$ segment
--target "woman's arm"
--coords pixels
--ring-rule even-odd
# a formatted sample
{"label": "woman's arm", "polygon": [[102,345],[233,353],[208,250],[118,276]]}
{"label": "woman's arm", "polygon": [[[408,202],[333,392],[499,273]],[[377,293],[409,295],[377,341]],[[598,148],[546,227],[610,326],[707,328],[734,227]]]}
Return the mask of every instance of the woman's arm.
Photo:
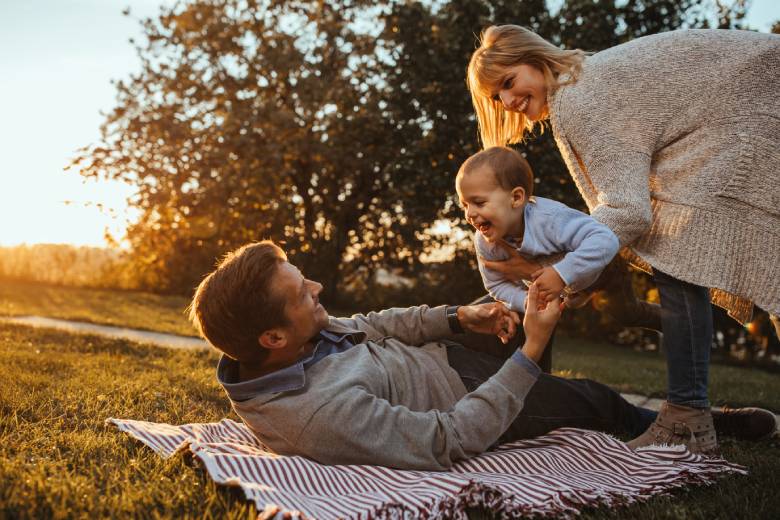
{"label": "woman's arm", "polygon": [[619,239],[621,247],[630,244],[649,229],[652,221],[652,213],[649,180],[651,157],[645,153],[627,151],[595,158],[586,166],[588,176],[596,193],[597,204],[591,208],[591,216],[611,229]]}
{"label": "woman's arm", "polygon": [[521,283],[525,280],[531,280],[532,274],[542,268],[541,264],[527,259],[520,255],[515,248],[508,244],[502,239],[495,244],[505,251],[508,256],[507,260],[496,260],[486,258],[480,254],[480,264],[487,269],[497,272],[502,278],[515,283]]}

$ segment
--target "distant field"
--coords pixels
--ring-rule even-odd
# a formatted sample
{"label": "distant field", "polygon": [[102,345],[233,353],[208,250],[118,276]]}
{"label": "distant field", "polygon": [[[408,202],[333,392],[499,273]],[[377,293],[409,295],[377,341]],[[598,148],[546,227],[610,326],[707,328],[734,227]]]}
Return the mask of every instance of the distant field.
{"label": "distant field", "polygon": [[[237,491],[215,486],[199,463],[179,455],[166,462],[131,437],[103,424],[107,417],[131,418],[169,423],[208,422],[230,417],[237,420],[214,377],[216,354],[212,351],[183,351],[139,345],[123,340],[112,340],[0,323],[0,475],[0,518],[140,517],[145,518],[255,518],[256,512]],[[622,518],[772,518],[780,508],[780,496],[777,491],[780,450],[777,441],[750,443],[721,439],[725,458],[749,466],[750,476],[727,476],[708,488],[694,488],[624,509],[585,511],[581,519]],[[780,385],[776,380],[766,391],[780,395]],[[474,510],[471,519],[486,517]],[[731,384],[739,387],[745,374]]]}
{"label": "distant field", "polygon": [[8,281],[0,279],[0,315],[12,316],[33,315],[142,329],[197,337],[197,333],[185,316],[185,310],[190,301],[186,298],[175,296],[165,296],[133,291],[120,291],[67,287],[29,282]]}

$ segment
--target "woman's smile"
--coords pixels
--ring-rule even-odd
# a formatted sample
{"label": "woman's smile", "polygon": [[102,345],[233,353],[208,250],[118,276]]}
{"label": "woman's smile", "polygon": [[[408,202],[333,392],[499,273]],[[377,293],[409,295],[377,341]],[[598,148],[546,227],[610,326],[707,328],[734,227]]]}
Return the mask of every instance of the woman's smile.
{"label": "woman's smile", "polygon": [[516,112],[523,112],[527,109],[530,102],[531,96],[526,96],[518,102],[514,103],[509,109]]}
{"label": "woman's smile", "polygon": [[535,67],[527,64],[520,64],[508,69],[504,80],[502,80],[500,90],[493,95],[493,99],[500,102],[507,111],[518,113],[522,113],[528,118],[533,121],[543,118],[546,113],[546,93],[547,89],[543,73]]}

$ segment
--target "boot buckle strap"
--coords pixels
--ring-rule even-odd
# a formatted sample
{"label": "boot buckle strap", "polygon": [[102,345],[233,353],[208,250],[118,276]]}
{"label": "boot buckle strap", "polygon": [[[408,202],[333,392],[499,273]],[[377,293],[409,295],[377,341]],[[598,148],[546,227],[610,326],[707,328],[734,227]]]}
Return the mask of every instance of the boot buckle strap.
{"label": "boot buckle strap", "polygon": [[671,430],[674,436],[687,437],[691,432],[690,428],[684,423],[674,422]]}

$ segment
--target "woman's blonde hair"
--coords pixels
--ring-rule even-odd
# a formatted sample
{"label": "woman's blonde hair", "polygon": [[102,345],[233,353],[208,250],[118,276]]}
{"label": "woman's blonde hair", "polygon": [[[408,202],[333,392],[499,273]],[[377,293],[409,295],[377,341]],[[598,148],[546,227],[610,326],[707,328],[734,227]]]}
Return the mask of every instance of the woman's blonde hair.
{"label": "woman's blonde hair", "polygon": [[[493,94],[499,90],[507,68],[523,64],[534,66],[542,71],[549,94],[560,86],[575,82],[580,72],[586,52],[579,50],[562,50],[528,29],[513,24],[487,27],[480,36],[480,45],[471,56],[467,74],[467,82],[476,114],[483,147],[502,146],[523,140],[525,133],[533,131],[534,123],[526,118],[524,114],[506,111],[501,102],[493,99]],[[567,72],[568,77],[561,82],[558,77]]]}

